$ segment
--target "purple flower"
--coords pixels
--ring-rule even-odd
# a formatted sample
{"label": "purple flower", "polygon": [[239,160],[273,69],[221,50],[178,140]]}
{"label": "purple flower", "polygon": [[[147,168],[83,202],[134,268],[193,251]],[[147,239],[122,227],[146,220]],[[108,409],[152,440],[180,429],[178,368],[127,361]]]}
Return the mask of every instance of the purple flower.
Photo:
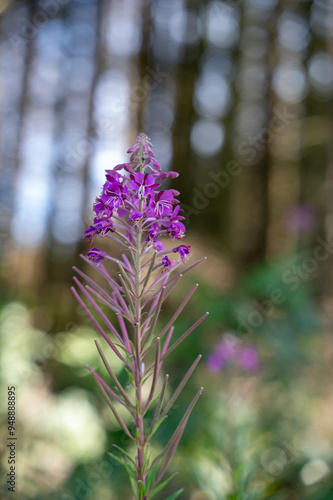
{"label": "purple flower", "polygon": [[150,158],[156,157],[155,156],[155,155],[153,151],[148,147],[147,146],[144,142],[142,145],[142,150],[146,153],[147,153]]}
{"label": "purple flower", "polygon": [[[142,227],[143,237],[142,241],[148,242],[147,249],[152,246],[158,251],[163,251],[164,245],[158,238],[168,235],[172,240],[182,238],[185,234],[185,227],[182,221],[184,217],[180,215],[181,211],[177,197],[180,193],[174,189],[164,190],[157,190],[160,186],[158,179],[177,177],[177,172],[162,172],[161,166],[155,158],[150,141],[146,135],[140,133],[135,144],[128,151],[131,155],[130,162],[117,165],[112,169],[106,170],[106,179],[101,194],[96,200],[94,206],[95,216],[94,223],[85,230],[84,236],[90,239],[90,244],[96,235],[104,236],[109,232],[114,232],[120,236],[125,233],[131,243],[136,240],[133,226],[137,226],[139,221],[143,220]],[[182,262],[186,261],[189,247],[183,245],[174,250],[179,252]],[[124,173],[124,170],[130,174]]]}
{"label": "purple flower", "polygon": [[144,214],[137,211],[133,211],[130,217],[130,220],[133,225],[137,225],[142,218]]}
{"label": "purple flower", "polygon": [[164,246],[163,242],[162,242],[159,240],[154,240],[153,243],[153,247],[159,252],[164,250]]}
{"label": "purple flower", "polygon": [[89,244],[93,241],[94,236],[98,234],[103,237],[109,232],[115,232],[115,230],[111,221],[106,219],[101,219],[95,218],[94,221],[95,225],[90,225],[84,232],[84,237],[86,238],[90,238]]}
{"label": "purple flower", "polygon": [[156,184],[153,175],[148,174],[144,174],[139,172],[131,176],[131,180],[129,183],[129,188],[134,191],[138,191],[139,198],[144,198],[148,196],[152,190],[157,188],[161,185],[157,183]]}
{"label": "purple flower", "polygon": [[150,208],[152,209],[154,213],[157,217],[161,218],[172,215],[172,210],[173,204],[177,202],[174,198],[173,194],[173,190],[167,190],[165,191],[160,191],[156,196],[155,200],[151,200],[150,204]]}
{"label": "purple flower", "polygon": [[166,254],[162,259],[162,265],[164,266],[163,271],[169,270],[172,265],[172,262]]}
{"label": "purple flower", "polygon": [[181,239],[185,234],[185,228],[184,224],[179,221],[185,218],[184,217],[179,215],[178,214],[180,210],[180,205],[176,206],[168,222],[163,222],[162,224],[167,227],[167,232],[171,238],[172,239]]}
{"label": "purple flower", "polygon": [[152,144],[151,143],[145,134],[139,134],[135,145],[128,149],[128,153],[131,153],[130,160],[132,162],[139,162],[144,159],[148,157],[149,159],[154,157],[155,155],[151,148],[152,148]]}
{"label": "purple flower", "polygon": [[159,163],[155,158],[151,158],[151,163],[154,168],[155,169],[160,172],[162,171],[161,167]]}
{"label": "purple flower", "polygon": [[[75,268],[78,275],[74,277],[73,293],[79,304],[101,336],[126,369],[135,390],[133,395],[126,382],[118,380],[117,376],[107,364],[102,348],[96,339],[96,346],[110,377],[109,385],[93,368],[88,367],[108,401],[116,420],[126,434],[135,444],[138,463],[133,477],[138,488],[134,488],[141,499],[141,480],[147,472],[146,445],[170,409],[175,398],[171,398],[163,407],[158,407],[158,398],[162,398],[166,388],[167,374],[164,379],[163,386],[159,385],[160,376],[164,372],[163,359],[196,328],[207,317],[208,312],[199,317],[184,333],[173,338],[173,319],[179,316],[198,286],[194,285],[177,307],[168,324],[160,329],[159,318],[165,300],[182,275],[182,271],[172,274],[189,255],[190,246],[181,245],[173,249],[164,250],[163,237],[169,237],[173,240],[183,238],[185,231],[178,200],[179,192],[173,189],[160,190],[159,180],[178,176],[176,172],[163,172],[155,156],[149,138],[144,134],[139,134],[135,144],[128,151],[130,155],[129,163],[116,165],[112,170],[106,170],[106,179],[101,193],[94,205],[95,217],[92,224],[85,231],[85,237],[91,240],[97,235],[102,237],[106,235],[123,250],[112,256],[97,248],[91,248],[88,252],[85,261],[93,266],[103,280],[98,284],[89,276]],[[174,454],[191,412],[202,392],[202,386],[194,395],[176,429],[162,452],[155,459],[151,467],[159,466],[161,472],[151,481],[150,490],[155,488]],[[229,355],[222,346],[214,355],[213,365],[219,369]],[[188,369],[178,387],[183,388],[201,359],[199,354]],[[115,403],[122,403],[133,425],[128,426],[127,419],[118,413]],[[148,422],[147,415],[148,409],[157,405],[153,422]],[[109,319],[101,303],[105,304],[115,314],[114,321]],[[244,359],[239,357],[240,362],[252,365],[248,352]],[[105,263],[110,264],[117,265],[116,270],[109,272]],[[145,380],[150,386],[149,392],[141,389]],[[206,258],[202,258],[186,269],[194,267]],[[172,257],[172,253],[179,253],[179,258]]]}
{"label": "purple flower", "polygon": [[126,232],[126,236],[130,243],[133,243],[134,241],[133,236],[131,231],[127,230]]}
{"label": "purple flower", "polygon": [[148,236],[145,241],[147,241],[156,240],[158,237],[158,235],[155,229],[150,229],[148,232]]}
{"label": "purple flower", "polygon": [[185,227],[181,222],[177,221],[177,222],[171,224],[168,229],[167,231],[171,238],[174,239],[182,239],[180,238],[184,237]]}
{"label": "purple flower", "polygon": [[97,226],[91,225],[86,229],[85,228],[84,234],[84,238],[88,238],[90,239],[89,242],[90,244],[93,240],[94,236],[100,232],[99,228]]}
{"label": "purple flower", "polygon": [[297,232],[304,233],[312,231],[316,226],[318,222],[318,217],[314,207],[309,205],[301,204],[292,206],[286,211],[285,216],[285,222],[288,228],[292,232]]}
{"label": "purple flower", "polygon": [[124,186],[118,181],[114,182],[106,182],[103,188],[103,192],[101,198],[102,202],[107,206],[109,206],[113,209],[117,208],[125,201],[128,191],[127,186]]}
{"label": "purple flower", "polygon": [[118,167],[122,167],[124,165],[118,165],[111,170],[106,170],[106,180],[110,183],[116,183],[120,184],[121,182],[120,176],[117,171],[114,170]]}
{"label": "purple flower", "polygon": [[140,144],[136,143],[134,146],[130,147],[127,151],[128,154],[138,150],[140,149]]}
{"label": "purple flower", "polygon": [[161,172],[161,173],[157,175],[156,179],[159,180],[163,180],[167,178],[170,179],[176,178],[180,175],[179,174],[178,172],[170,171],[168,172]]}
{"label": "purple flower", "polygon": [[95,227],[98,227],[99,231],[99,234],[103,237],[109,232],[115,232],[115,230],[112,221],[108,218],[96,218],[98,217],[94,218]]}
{"label": "purple flower", "polygon": [[109,218],[111,218],[113,214],[113,209],[109,206],[103,202],[102,197],[97,197],[94,206],[94,210],[96,213],[98,217]]}
{"label": "purple flower", "polygon": [[210,373],[217,373],[221,371],[224,365],[224,361],[222,357],[217,352],[213,351],[208,357],[206,362],[207,368]]}
{"label": "purple flower", "polygon": [[98,248],[93,248],[88,251],[87,256],[88,259],[96,263],[98,263],[105,259],[105,258],[107,255],[107,253],[105,251],[97,249]]}
{"label": "purple flower", "polygon": [[212,373],[216,373],[221,371],[227,363],[233,363],[243,370],[250,372],[257,372],[260,366],[258,353],[256,348],[252,346],[243,346],[238,340],[234,342],[223,338],[215,347],[208,357],[207,362],[207,369]]}
{"label": "purple flower", "polygon": [[188,257],[185,257],[190,254],[189,250],[191,247],[192,246],[185,245],[181,245],[173,249],[174,254],[175,253],[179,252],[180,256],[182,262],[185,263]]}
{"label": "purple flower", "polygon": [[253,347],[244,347],[238,354],[237,358],[237,362],[240,367],[247,371],[254,372],[256,372],[259,368],[260,363],[259,362],[259,358],[257,350]]}

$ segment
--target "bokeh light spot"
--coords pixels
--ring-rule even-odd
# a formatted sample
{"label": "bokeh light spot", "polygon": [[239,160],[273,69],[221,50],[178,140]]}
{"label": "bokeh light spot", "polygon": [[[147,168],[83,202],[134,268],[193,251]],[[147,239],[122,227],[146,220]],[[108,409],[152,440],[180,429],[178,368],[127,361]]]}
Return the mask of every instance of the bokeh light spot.
{"label": "bokeh light spot", "polygon": [[222,124],[216,121],[212,121],[201,119],[194,124],[191,133],[191,145],[194,151],[198,156],[207,158],[213,156],[218,153],[221,149],[223,145],[225,137],[225,133],[224,128]]}

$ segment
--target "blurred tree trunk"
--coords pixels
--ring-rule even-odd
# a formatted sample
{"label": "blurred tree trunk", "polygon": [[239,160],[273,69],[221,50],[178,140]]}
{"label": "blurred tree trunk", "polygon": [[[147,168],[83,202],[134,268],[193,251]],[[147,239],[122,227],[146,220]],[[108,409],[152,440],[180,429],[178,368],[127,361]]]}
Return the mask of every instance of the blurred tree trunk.
{"label": "blurred tree trunk", "polygon": [[[35,37],[31,36],[27,40],[21,41],[16,48],[12,47],[14,51],[13,58],[18,60],[21,56],[21,65],[19,78],[21,79],[20,92],[14,108],[17,113],[17,118],[14,120],[16,124],[16,129],[15,134],[11,138],[10,144],[4,144],[4,150],[5,157],[2,163],[1,174],[1,182],[0,240],[1,244],[9,236],[13,216],[15,212],[15,197],[16,180],[22,168],[22,144],[24,129],[27,125],[26,120],[27,111],[30,105],[30,97],[29,93],[35,55]],[[11,275],[6,277],[15,288],[28,285],[34,281],[38,281],[41,274],[38,265],[36,253],[24,254],[21,250],[15,247],[16,243],[12,242],[14,246],[14,251],[9,245],[2,250],[9,252],[6,258],[6,270]],[[30,2],[25,8],[25,16],[15,27],[15,29],[25,21],[32,24],[33,17],[37,10],[37,6],[35,2]],[[24,54],[22,58],[22,51]]]}
{"label": "blurred tree trunk", "polygon": [[[105,0],[99,2],[87,4],[87,8],[94,8],[94,16],[91,21],[94,37],[93,42],[93,50],[88,54],[83,51],[83,57],[93,64],[93,73],[88,95],[80,89],[66,86],[66,82],[76,78],[75,67],[72,62],[77,57],[82,57],[82,46],[80,46],[80,32],[78,32],[77,39],[73,41],[73,47],[71,52],[65,55],[68,64],[61,68],[63,73],[60,79],[64,82],[58,100],[55,115],[57,119],[55,134],[56,155],[53,167],[53,176],[54,192],[61,192],[67,182],[78,181],[83,193],[79,216],[79,221],[83,231],[86,212],[87,200],[89,196],[89,170],[97,133],[93,119],[95,93],[102,69],[103,53],[101,45],[102,30],[101,25]],[[72,273],[71,266],[63,266],[64,255],[66,260],[71,259],[71,263],[77,263],[79,255],[75,244],[70,245],[62,244],[58,241],[54,233],[54,221],[58,209],[55,196],[50,209],[48,239],[49,243],[46,261],[46,268],[45,283],[51,283],[62,281],[70,281]],[[74,33],[74,25],[78,20],[71,9],[79,7],[73,4],[66,6],[63,22],[70,24]],[[68,112],[69,108],[82,115],[81,120],[71,118],[68,121]],[[67,132],[76,134],[76,139],[69,142],[65,148],[64,143]],[[80,239],[78,245],[81,249],[84,242]],[[56,145],[60,143],[64,145],[60,150]],[[81,15],[85,14],[82,9]],[[79,8],[84,9],[85,5]]]}
{"label": "blurred tree trunk", "polygon": [[[149,1],[143,1],[142,8],[142,45],[141,50],[139,53],[138,60],[139,78],[143,96],[145,96],[138,101],[138,106],[136,111],[137,129],[139,133],[143,132],[146,133],[143,112],[149,98],[149,94],[144,85],[144,79],[148,76],[147,69],[151,66],[152,62],[150,55],[151,32],[152,28],[152,15],[151,11],[152,3]],[[148,78],[151,78],[150,74]]]}
{"label": "blurred tree trunk", "polygon": [[[87,130],[87,140],[90,145],[87,155],[85,156],[84,163],[82,167],[82,180],[84,187],[84,191],[82,209],[82,219],[87,225],[91,218],[91,207],[86,206],[89,199],[90,187],[89,170],[91,166],[92,158],[95,151],[95,143],[98,137],[100,131],[98,131],[94,116],[95,96],[97,87],[101,76],[105,69],[105,60],[106,58],[102,41],[102,34],[103,18],[106,12],[107,0],[101,0],[96,5],[97,11],[95,29],[95,45],[93,58],[94,64],[94,73],[90,89],[89,96],[88,123]],[[79,251],[81,250],[84,245],[82,238],[78,244]],[[75,252],[75,260],[78,260],[80,251]],[[89,217],[86,216],[88,211]]]}
{"label": "blurred tree trunk", "polygon": [[[325,208],[326,210],[324,223],[325,233],[325,241],[329,240],[332,246],[333,240],[333,143],[332,139],[333,135],[333,101],[331,98],[326,105],[326,109],[328,116],[329,130],[326,150],[327,148],[327,161],[324,188],[325,202],[326,200]],[[332,256],[330,256],[328,260],[324,263],[322,277],[323,279],[321,288],[325,295],[332,296],[333,292],[333,275]],[[333,39],[329,38],[327,41],[327,52],[333,59]],[[331,308],[330,316],[332,319],[332,304],[330,304]]]}
{"label": "blurred tree trunk", "polygon": [[[260,20],[253,19],[247,10],[245,5],[243,12],[243,30],[253,27],[259,27],[267,32],[269,47],[266,57],[259,60],[265,67],[267,82],[265,93],[261,95],[255,94],[248,94],[245,87],[239,97],[238,109],[242,112],[242,106],[259,105],[264,112],[265,118],[259,130],[254,123],[253,132],[246,137],[241,138],[243,142],[238,142],[237,151],[241,171],[234,179],[231,192],[230,213],[231,224],[228,238],[231,255],[239,270],[249,267],[265,259],[267,247],[267,237],[269,214],[269,180],[271,159],[268,147],[270,122],[271,76],[270,60],[275,41],[274,34],[267,30],[267,26],[260,26]],[[238,66],[239,72],[255,63],[242,51],[239,56]],[[243,82],[244,87],[247,82]]]}

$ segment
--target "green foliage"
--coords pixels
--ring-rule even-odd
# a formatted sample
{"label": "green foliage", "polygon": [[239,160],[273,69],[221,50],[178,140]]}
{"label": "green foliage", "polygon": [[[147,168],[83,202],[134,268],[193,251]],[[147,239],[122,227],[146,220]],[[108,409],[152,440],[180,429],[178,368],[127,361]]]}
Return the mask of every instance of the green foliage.
{"label": "green foliage", "polygon": [[183,488],[181,489],[167,497],[165,500],[174,500],[182,493],[183,489]]}
{"label": "green foliage", "polygon": [[[137,489],[136,480],[136,470],[132,468],[130,464],[123,458],[116,455],[110,452],[107,452],[112,458],[114,460],[125,468],[126,472],[127,471],[133,493],[136,495],[138,491]],[[127,454],[126,452],[126,456],[128,456]]]}
{"label": "green foliage", "polygon": [[[170,481],[176,474],[176,473],[172,475],[167,479],[154,488],[151,492],[148,497],[148,500],[150,500],[159,492],[167,486],[167,485]],[[175,496],[174,498],[176,498]]]}
{"label": "green foliage", "polygon": [[149,442],[153,437],[160,427],[168,417],[168,415],[165,415],[164,417],[159,420],[151,431],[148,437]]}

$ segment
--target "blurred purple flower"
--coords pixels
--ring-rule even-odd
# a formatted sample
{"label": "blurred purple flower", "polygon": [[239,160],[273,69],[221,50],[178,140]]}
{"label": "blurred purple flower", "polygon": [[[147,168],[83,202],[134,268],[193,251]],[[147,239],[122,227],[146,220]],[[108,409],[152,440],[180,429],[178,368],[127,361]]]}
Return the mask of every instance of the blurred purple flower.
{"label": "blurred purple flower", "polygon": [[285,223],[288,228],[291,232],[309,232],[313,230],[317,225],[318,221],[318,216],[316,211],[314,207],[310,205],[304,204],[300,204],[298,205],[294,205],[290,207],[286,210],[285,215]]}
{"label": "blurred purple flower", "polygon": [[224,361],[222,357],[217,352],[213,351],[208,358],[206,363],[208,371],[212,373],[217,373],[221,371],[223,367],[224,363]]}
{"label": "blurred purple flower", "polygon": [[259,358],[257,349],[253,347],[247,346],[249,347],[245,347],[241,350],[240,351],[237,356],[237,364],[242,368],[247,371],[255,372],[258,371],[259,367]]}
{"label": "blurred purple flower", "polygon": [[210,373],[220,373],[226,364],[232,362],[242,369],[249,372],[254,372],[258,371],[260,365],[259,360],[258,352],[256,348],[252,346],[243,346],[239,343],[229,341],[223,338],[215,347],[208,357],[207,362],[207,368]]}

